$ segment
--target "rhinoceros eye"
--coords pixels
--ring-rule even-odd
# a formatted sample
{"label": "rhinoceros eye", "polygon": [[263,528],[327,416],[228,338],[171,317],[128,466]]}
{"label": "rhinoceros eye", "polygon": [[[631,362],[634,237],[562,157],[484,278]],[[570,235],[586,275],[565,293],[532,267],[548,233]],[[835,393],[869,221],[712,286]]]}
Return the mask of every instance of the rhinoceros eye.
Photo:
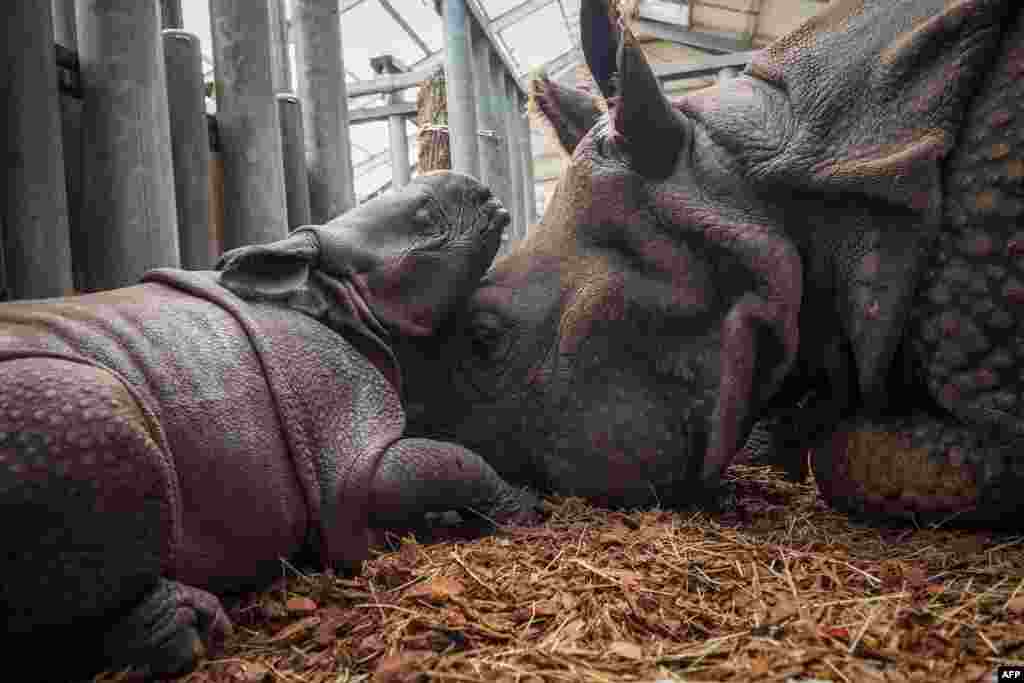
{"label": "rhinoceros eye", "polygon": [[473,355],[479,360],[487,362],[496,362],[502,360],[505,356],[509,346],[506,332],[498,316],[491,313],[481,312],[474,317],[470,330],[471,342]]}

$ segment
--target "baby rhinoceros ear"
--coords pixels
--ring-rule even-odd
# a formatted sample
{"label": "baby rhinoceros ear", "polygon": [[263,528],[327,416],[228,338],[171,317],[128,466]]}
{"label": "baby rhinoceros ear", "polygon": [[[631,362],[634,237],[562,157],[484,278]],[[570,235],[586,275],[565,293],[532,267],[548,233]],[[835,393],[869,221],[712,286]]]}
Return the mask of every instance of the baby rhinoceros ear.
{"label": "baby rhinoceros ear", "polygon": [[239,247],[225,252],[216,265],[221,285],[244,299],[287,301],[308,287],[312,267],[316,264],[320,249],[315,235],[308,231],[301,230],[284,239],[266,244]]}

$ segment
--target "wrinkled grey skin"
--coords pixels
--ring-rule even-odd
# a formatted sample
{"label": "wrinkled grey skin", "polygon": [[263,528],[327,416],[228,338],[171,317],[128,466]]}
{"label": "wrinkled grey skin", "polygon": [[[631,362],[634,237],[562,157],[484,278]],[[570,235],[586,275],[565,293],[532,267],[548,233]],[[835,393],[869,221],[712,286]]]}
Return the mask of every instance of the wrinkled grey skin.
{"label": "wrinkled grey skin", "polygon": [[263,586],[281,574],[281,558],[346,569],[358,567],[383,529],[413,525],[430,512],[468,508],[497,523],[536,521],[536,498],[502,480],[480,457],[455,443],[406,436],[402,402],[405,362],[418,362],[442,343],[437,334],[473,291],[495,254],[509,216],[487,189],[467,175],[440,172],[419,177],[405,188],[362,205],[324,226],[309,226],[278,242],[236,249],[224,255],[220,272],[151,271],[140,285],[81,296],[0,305],[0,515],[5,521],[4,560],[0,565],[0,652],[4,661],[19,661],[42,646],[59,650],[62,656],[30,664],[46,680],[65,680],[106,667],[139,666],[160,677],[186,674],[232,628],[216,594]]}
{"label": "wrinkled grey skin", "polygon": [[416,402],[414,428],[445,435],[478,451],[507,478],[613,505],[699,502],[713,493],[756,419],[773,426],[776,447],[799,454],[814,446],[817,478],[829,500],[846,509],[885,516],[957,517],[989,523],[1019,519],[1024,423],[1020,370],[1024,264],[1024,167],[1024,34],[1020,4],[1012,0],[842,0],[760,53],[742,75],[668,103],[633,37],[616,24],[605,0],[583,0],[582,46],[601,96],[569,91],[543,79],[534,84],[534,100],[571,159],[543,216],[524,243],[497,261],[474,296],[449,363],[453,397]]}

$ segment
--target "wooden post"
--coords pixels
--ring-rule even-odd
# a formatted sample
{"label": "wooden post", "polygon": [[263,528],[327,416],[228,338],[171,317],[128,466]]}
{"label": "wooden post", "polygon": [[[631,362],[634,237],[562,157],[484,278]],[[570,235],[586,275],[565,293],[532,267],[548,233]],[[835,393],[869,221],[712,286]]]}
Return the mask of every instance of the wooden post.
{"label": "wooden post", "polygon": [[273,88],[275,93],[292,92],[291,69],[289,54],[288,26],[285,11],[285,0],[267,0],[271,24],[271,59],[273,75]]}
{"label": "wooden post", "polygon": [[166,66],[167,94],[169,110],[181,266],[190,269],[211,269],[215,263],[217,254],[209,238],[210,190],[210,150],[205,111],[205,96],[199,40],[197,36],[178,29],[166,29],[162,32]]}
{"label": "wooden post", "polygon": [[278,93],[276,97],[279,109],[287,206],[288,212],[288,228],[291,230],[311,222],[309,185],[305,158],[304,137],[301,102],[297,97],[289,93]]}
{"label": "wooden post", "polygon": [[0,106],[4,107],[2,139],[7,162],[2,170],[4,203],[0,209],[0,220],[5,228],[2,246],[5,252],[7,294],[12,298],[41,298],[69,294],[72,287],[68,213],[54,43],[51,0],[25,0],[7,5],[2,36],[4,47],[0,49],[0,77],[7,83]]}
{"label": "wooden post", "polygon": [[161,26],[165,29],[179,29],[183,28],[183,17],[181,0],[160,0],[161,14]]}
{"label": "wooden post", "polygon": [[218,107],[217,119],[224,166],[224,195],[225,209],[223,243],[225,249],[277,240],[287,235],[287,215],[279,118],[271,77],[270,50],[270,18],[267,3],[248,0],[211,0],[210,5]]}
{"label": "wooden post", "polygon": [[310,205],[312,222],[325,223],[356,204],[354,188],[347,101],[340,29],[340,11],[338,0],[294,0],[293,6],[299,94],[303,104],[307,164],[309,169]]}
{"label": "wooden post", "polygon": [[77,51],[77,36],[75,6],[75,0],[52,0],[52,4],[54,35],[55,42],[73,51]]}

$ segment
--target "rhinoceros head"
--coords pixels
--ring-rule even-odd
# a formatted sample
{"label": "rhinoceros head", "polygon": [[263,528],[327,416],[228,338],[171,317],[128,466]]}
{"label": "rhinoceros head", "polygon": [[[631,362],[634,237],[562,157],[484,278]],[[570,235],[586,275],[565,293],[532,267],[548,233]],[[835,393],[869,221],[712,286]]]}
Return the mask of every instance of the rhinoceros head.
{"label": "rhinoceros head", "polygon": [[471,300],[462,347],[452,342],[454,400],[421,402],[411,413],[415,428],[461,441],[483,454],[504,476],[610,503],[632,504],[709,489],[729,462],[747,428],[796,370],[852,378],[851,391],[877,392],[892,357],[923,242],[933,234],[941,209],[940,162],[954,143],[962,110],[977,81],[1010,0],[862,0],[839,3],[757,55],[743,74],[670,103],[635,39],[603,0],[583,0],[581,12],[582,44],[599,96],[568,90],[544,79],[534,83],[533,99],[567,153],[567,164],[540,223],[515,251],[499,259]]}
{"label": "rhinoceros head", "polygon": [[495,255],[510,216],[488,189],[470,176],[446,171],[437,171],[417,177],[406,186],[369,201],[345,213],[325,225],[300,227],[284,240],[266,244],[241,247],[225,253],[218,264],[220,283],[244,298],[279,301],[331,323],[338,304],[344,304],[344,318],[354,313],[377,334],[422,337],[432,335],[460,304],[465,303]]}

